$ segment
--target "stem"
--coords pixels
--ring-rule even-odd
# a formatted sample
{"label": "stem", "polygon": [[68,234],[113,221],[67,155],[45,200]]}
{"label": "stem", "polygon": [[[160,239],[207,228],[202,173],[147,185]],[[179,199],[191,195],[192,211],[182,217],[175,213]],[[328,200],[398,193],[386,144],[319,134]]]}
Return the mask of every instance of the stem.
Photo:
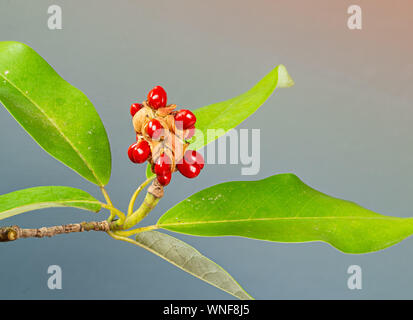
{"label": "stem", "polygon": [[140,247],[148,250],[152,252],[153,253],[157,254],[149,248],[134,240],[130,238],[122,236],[120,236],[110,231],[107,233],[113,238],[117,240],[119,240],[131,243],[136,245]]}
{"label": "stem", "polygon": [[102,185],[100,188],[103,195],[108,205],[109,204],[111,206],[113,206],[113,204],[109,196],[109,195],[106,190]]}
{"label": "stem", "polygon": [[123,229],[128,229],[132,227],[138,223],[149,214],[150,211],[156,206],[160,199],[161,198],[157,198],[152,194],[148,192],[146,195],[144,200],[141,205],[134,213],[127,217],[125,222],[123,225]]}
{"label": "stem", "polygon": [[[112,211],[118,215],[120,219],[121,222],[125,221],[126,217],[124,213],[118,209],[110,205],[104,204],[102,202],[101,206],[106,209],[110,210],[112,213]],[[107,221],[110,222],[112,221]]]}
{"label": "stem", "polygon": [[110,225],[106,220],[100,221],[85,222],[49,227],[44,227],[36,229],[26,229],[16,226],[4,227],[0,227],[0,242],[14,241],[23,238],[29,238],[33,237],[36,238],[51,237],[59,234],[63,234],[76,232],[93,231],[99,231],[110,232]]}
{"label": "stem", "polygon": [[146,231],[155,230],[159,228],[157,225],[149,225],[151,226],[141,227],[136,229],[130,230],[126,230],[114,231],[114,234],[121,236],[127,237]]}
{"label": "stem", "polygon": [[128,229],[132,227],[138,223],[149,214],[150,211],[156,206],[159,201],[163,196],[164,192],[163,186],[155,179],[149,188],[146,195],[144,200],[141,205],[136,211],[131,214],[127,216],[126,220],[122,227],[123,230]]}
{"label": "stem", "polygon": [[[51,237],[60,234],[89,231],[102,231],[106,232],[115,239],[132,242],[134,241],[122,235],[132,235],[141,232],[159,228],[155,225],[139,228],[128,231],[120,231],[119,228],[128,229],[144,218],[156,205],[163,195],[163,187],[155,180],[152,185],[148,188],[148,192],[140,208],[133,213],[128,217],[121,211],[114,207],[110,198],[105,189],[101,187],[102,192],[108,204],[101,203],[102,207],[110,210],[111,214],[108,220],[100,221],[85,222],[49,227],[45,227],[34,229],[26,229],[16,226],[0,227],[0,242],[14,241],[23,238],[36,238]],[[135,201],[138,193],[154,178],[149,178],[141,185],[135,193],[136,194]],[[112,223],[112,219],[117,215],[121,218],[117,221]],[[110,230],[119,230],[114,233]]]}
{"label": "stem", "polygon": [[130,200],[127,213],[127,217],[131,216],[133,213],[133,208],[137,198],[140,193],[154,178],[155,177],[150,177],[152,178],[149,178],[140,185],[136,190],[132,196]]}
{"label": "stem", "polygon": [[118,209],[114,207],[109,195],[104,187],[100,187],[100,188],[104,196],[107,203],[108,204],[102,204],[102,207],[108,209],[110,212],[111,213],[109,218],[107,220],[110,224],[115,217],[117,214],[119,217],[119,224],[123,224],[123,223],[126,219],[126,217],[124,213]]}
{"label": "stem", "polygon": [[[107,203],[110,207],[113,207],[113,204],[111,200],[109,195],[104,187],[105,186],[101,186],[100,188],[103,195]],[[115,212],[115,210],[110,209],[110,217],[108,218],[108,222],[110,223],[116,215]]]}
{"label": "stem", "polygon": [[132,239],[122,236],[116,234],[110,231],[106,232],[113,238],[117,240],[120,240],[135,244],[139,245],[140,244],[136,244],[138,243]]}

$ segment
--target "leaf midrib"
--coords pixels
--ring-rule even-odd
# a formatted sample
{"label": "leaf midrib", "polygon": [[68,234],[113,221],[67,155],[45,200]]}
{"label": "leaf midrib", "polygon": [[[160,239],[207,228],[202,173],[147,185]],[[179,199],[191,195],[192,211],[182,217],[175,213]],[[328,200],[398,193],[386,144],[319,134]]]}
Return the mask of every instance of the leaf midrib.
{"label": "leaf midrib", "polygon": [[[101,205],[102,203],[98,201],[88,200],[65,200],[61,201],[48,201],[32,203],[19,206],[4,211],[0,211],[0,216],[12,212],[17,210],[15,209],[23,209],[21,208],[37,205],[45,205],[49,204],[54,205],[61,204],[80,203],[84,203],[97,204]],[[76,206],[78,208],[82,208],[84,207]]]}
{"label": "leaf midrib", "polygon": [[4,76],[0,73],[0,76],[17,90],[40,111],[55,128],[72,148],[81,160],[90,171],[100,185],[103,186],[103,184],[98,177],[95,172],[90,166],[84,158],[79,151],[71,142],[66,136],[61,129],[53,119],[49,117],[45,111],[34,101],[14,84],[13,82]]}
{"label": "leaf midrib", "polygon": [[172,223],[158,223],[157,226],[161,228],[165,226],[179,226],[186,225],[209,224],[228,223],[241,222],[253,222],[285,220],[324,220],[322,219],[329,220],[339,219],[348,220],[391,220],[408,219],[410,218],[390,217],[369,217],[349,216],[345,217],[335,216],[329,217],[285,217],[263,218],[245,219],[223,220],[213,220],[192,222]]}

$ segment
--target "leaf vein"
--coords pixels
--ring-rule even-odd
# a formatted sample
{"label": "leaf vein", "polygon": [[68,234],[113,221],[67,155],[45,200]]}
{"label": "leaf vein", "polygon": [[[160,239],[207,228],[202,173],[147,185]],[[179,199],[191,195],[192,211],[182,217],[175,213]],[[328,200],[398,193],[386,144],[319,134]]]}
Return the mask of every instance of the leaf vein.
{"label": "leaf vein", "polygon": [[161,223],[157,225],[158,227],[169,226],[191,225],[202,224],[226,223],[241,222],[267,221],[288,220],[324,220],[322,219],[329,220],[339,219],[348,220],[356,219],[361,220],[393,220],[404,219],[397,217],[363,217],[355,216],[339,217],[341,216],[333,217],[285,217],[265,218],[245,219],[223,220],[219,220],[201,221],[193,222],[171,223]]}
{"label": "leaf vein", "polygon": [[97,182],[99,182],[103,187],[103,184],[98,177],[95,172],[90,166],[86,160],[76,147],[73,144],[66,136],[61,129],[53,119],[49,117],[45,111],[34,101],[28,96],[9,79],[5,77],[0,73],[0,76],[17,90],[28,100],[45,116],[61,135],[64,139],[70,145],[81,160],[86,166],[88,168],[95,178]]}

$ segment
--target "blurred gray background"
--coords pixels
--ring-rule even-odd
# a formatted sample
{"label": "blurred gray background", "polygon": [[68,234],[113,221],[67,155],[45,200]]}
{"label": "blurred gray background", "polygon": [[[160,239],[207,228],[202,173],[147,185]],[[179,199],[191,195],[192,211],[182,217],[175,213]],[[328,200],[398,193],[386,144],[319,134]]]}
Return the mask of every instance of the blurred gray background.
{"label": "blurred gray background", "polygon": [[[258,176],[240,176],[241,165],[211,165],[197,179],[190,181],[176,175],[164,198],[145,223],[152,223],[171,206],[194,192],[224,181],[263,178],[280,172],[293,172],[311,186],[328,194],[353,201],[380,213],[397,216],[412,216],[413,142],[411,131],[413,84],[411,1],[320,1],[188,1],[44,1],[0,0],[0,40],[22,41],[34,48],[67,80],[86,93],[95,105],[108,131],[113,157],[112,179],[107,188],[117,206],[126,209],[128,200],[138,182],[144,179],[144,166],[138,167],[130,163],[126,155],[127,147],[135,140],[128,108],[132,102],[144,100],[148,91],[157,83],[165,87],[171,102],[195,108],[232,97],[246,90],[279,63],[285,64],[296,83],[293,88],[278,90],[255,115],[243,123],[240,128],[261,128],[261,170]],[[19,298],[32,299],[228,299],[232,297],[176,268],[145,250],[110,238],[106,234],[92,232],[45,239],[22,240],[0,245],[0,299]],[[324,243],[284,244],[236,238],[200,238],[176,234],[178,238],[186,241],[229,271],[250,294],[259,299],[332,299],[413,298],[413,238],[383,251],[364,255],[345,255]],[[100,198],[97,188],[52,158],[36,145],[4,108],[0,108],[0,193],[41,185],[65,185],[82,188]],[[36,227],[98,219],[96,214],[70,209],[49,209],[4,220],[2,224]],[[347,6],[360,3],[363,13],[363,30],[354,32],[347,28]],[[63,30],[50,31],[47,27],[47,7],[53,4],[61,5],[63,12]],[[51,291],[47,286],[47,266],[58,264],[63,268],[63,289]],[[361,265],[363,272],[363,290],[347,289],[347,267],[353,264]]]}

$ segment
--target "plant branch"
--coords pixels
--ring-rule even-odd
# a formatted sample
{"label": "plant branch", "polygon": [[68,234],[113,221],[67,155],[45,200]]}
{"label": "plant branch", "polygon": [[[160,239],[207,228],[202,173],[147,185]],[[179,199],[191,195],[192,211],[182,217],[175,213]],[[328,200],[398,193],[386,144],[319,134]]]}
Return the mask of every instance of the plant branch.
{"label": "plant branch", "polygon": [[[100,188],[103,195],[108,205],[109,206],[113,208],[114,207],[110,197],[105,188],[103,187],[105,186],[101,186]],[[115,210],[111,209],[109,209],[110,211],[110,217],[108,219],[109,224],[115,217],[116,215]],[[120,218],[122,218],[121,216]]]}
{"label": "plant branch", "polygon": [[[114,207],[111,205],[103,204],[102,202],[102,207],[112,212],[112,211],[118,215],[120,219],[121,222],[125,221],[126,217],[124,213],[118,209]],[[113,218],[112,216],[112,219],[108,220],[109,224],[111,222]]]}
{"label": "plant branch", "polygon": [[20,228],[19,226],[0,227],[0,242],[4,242],[13,241],[24,238],[36,238],[51,237],[60,234],[64,234],[76,232],[93,231],[97,231],[110,232],[111,225],[105,220],[101,221],[83,222],[79,223],[56,226],[31,229]]}
{"label": "plant branch", "polygon": [[132,215],[133,211],[133,208],[136,200],[141,191],[155,178],[153,177],[151,177],[144,181],[136,190],[132,196],[129,203],[127,214],[128,217]]}
{"label": "plant branch", "polygon": [[141,232],[153,230],[159,229],[160,228],[156,225],[149,225],[151,226],[142,227],[130,230],[117,230],[113,232],[115,234],[119,236],[129,237],[130,236],[137,234]]}
{"label": "plant branch", "polygon": [[127,217],[126,222],[122,225],[122,229],[128,229],[132,227],[138,223],[149,214],[149,213],[157,204],[164,194],[164,190],[162,185],[155,179],[149,188],[144,200],[141,205],[137,210]]}
{"label": "plant branch", "polygon": [[[163,187],[155,180],[152,185],[148,188],[148,192],[141,207],[125,220],[125,214],[114,207],[106,191],[102,186],[101,190],[109,204],[102,204],[103,207],[111,211],[111,217],[107,220],[101,221],[83,222],[71,224],[48,227],[34,228],[21,228],[18,226],[12,226],[0,227],[0,242],[7,242],[25,238],[35,238],[52,237],[59,234],[64,234],[76,232],[93,231],[101,231],[106,232],[112,236],[115,234],[110,231],[120,231],[119,228],[124,227],[130,228],[144,218],[156,205],[163,195]],[[125,232],[125,234],[129,234],[131,235],[148,230],[152,230],[157,228],[157,226],[148,226]],[[153,179],[149,179],[140,186],[141,190]],[[120,218],[119,220],[112,222],[112,220],[117,214]],[[122,233],[117,236],[122,237]]]}

